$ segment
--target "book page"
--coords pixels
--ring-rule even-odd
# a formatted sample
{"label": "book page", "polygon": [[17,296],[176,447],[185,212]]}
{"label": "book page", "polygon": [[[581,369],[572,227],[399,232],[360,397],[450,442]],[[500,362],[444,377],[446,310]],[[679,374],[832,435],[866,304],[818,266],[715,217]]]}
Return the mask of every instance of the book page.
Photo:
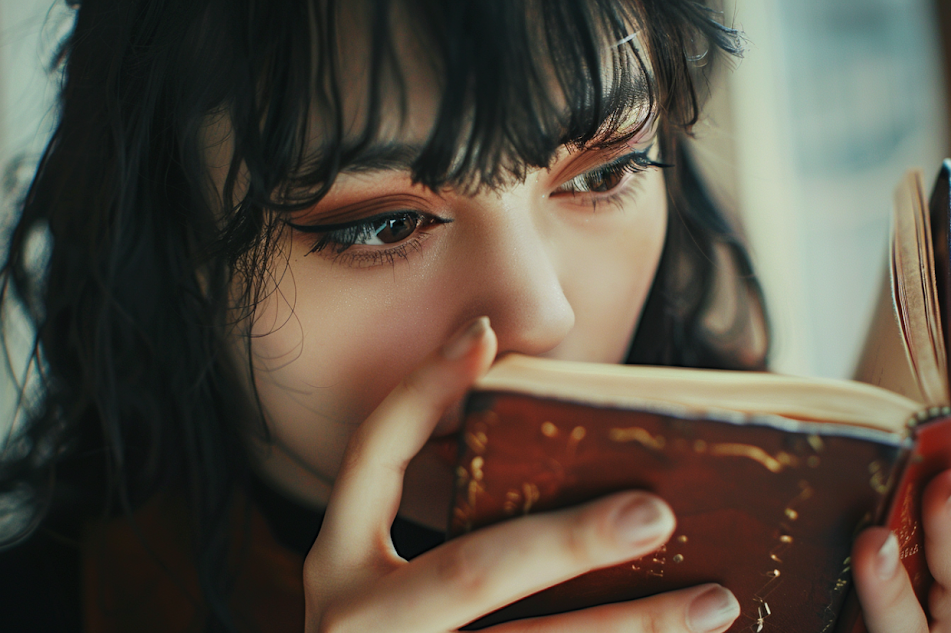
{"label": "book page", "polygon": [[887,389],[921,403],[925,401],[915,377],[910,358],[901,328],[896,303],[896,296],[890,257],[884,272],[874,313],[854,375],[855,380]]}
{"label": "book page", "polygon": [[904,433],[906,421],[922,409],[921,404],[887,390],[852,381],[789,376],[758,372],[615,365],[563,361],[509,354],[496,363],[476,385],[476,390],[517,392],[596,406],[645,410],[733,419],[740,424],[743,416],[778,416],[803,421],[830,422],[881,430],[891,433]]}
{"label": "book page", "polygon": [[940,319],[929,213],[925,206],[920,172],[910,171],[900,183],[895,194],[892,264],[896,306],[901,330],[911,367],[923,397],[923,402],[929,406],[946,406],[951,400],[947,379],[947,364],[942,324]]}

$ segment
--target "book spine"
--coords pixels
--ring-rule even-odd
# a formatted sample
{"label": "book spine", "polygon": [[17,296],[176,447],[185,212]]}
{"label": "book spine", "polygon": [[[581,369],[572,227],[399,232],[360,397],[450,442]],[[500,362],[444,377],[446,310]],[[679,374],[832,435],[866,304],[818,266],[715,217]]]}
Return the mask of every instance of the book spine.
{"label": "book spine", "polygon": [[[901,474],[882,524],[890,528],[895,534],[899,542],[901,560],[907,572],[917,598],[927,614],[928,610],[928,594],[934,581],[928,567],[924,549],[924,536],[922,522],[922,497],[924,489],[933,477],[951,467],[951,415],[944,409],[941,416],[917,424],[913,430],[914,443]],[[861,617],[856,617],[850,629],[844,629],[842,633],[868,633]],[[857,600],[852,599],[851,609],[858,611]],[[843,621],[848,622],[850,618],[844,616]]]}
{"label": "book spine", "polygon": [[933,581],[925,559],[921,500],[924,489],[933,477],[951,466],[951,415],[945,415],[917,425],[913,431],[915,444],[896,490],[885,524],[895,533],[900,545],[900,555],[921,605],[927,606],[927,596]]}

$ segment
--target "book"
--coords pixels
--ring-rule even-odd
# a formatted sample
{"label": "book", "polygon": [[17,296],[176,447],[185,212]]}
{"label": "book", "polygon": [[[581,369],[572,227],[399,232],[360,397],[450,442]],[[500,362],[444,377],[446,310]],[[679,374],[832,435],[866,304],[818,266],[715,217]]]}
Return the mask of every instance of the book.
{"label": "book", "polygon": [[945,161],[928,210],[918,172],[907,175],[896,192],[889,272],[856,376],[864,382],[782,376],[767,373],[585,364],[508,355],[497,363],[467,398],[448,537],[525,514],[561,508],[621,490],[646,489],[669,502],[679,522],[668,544],[647,556],[583,575],[513,603],[469,625],[473,630],[512,619],[551,614],[646,596],[713,581],[728,587],[740,602],[741,614],[729,631],[857,632],[863,630],[855,599],[850,594],[850,549],[856,532],[872,524],[890,525],[900,540],[902,559],[923,605],[931,581],[924,558],[920,513],[920,492],[933,475],[951,466],[951,405],[946,358],[951,274],[949,248],[951,162]]}

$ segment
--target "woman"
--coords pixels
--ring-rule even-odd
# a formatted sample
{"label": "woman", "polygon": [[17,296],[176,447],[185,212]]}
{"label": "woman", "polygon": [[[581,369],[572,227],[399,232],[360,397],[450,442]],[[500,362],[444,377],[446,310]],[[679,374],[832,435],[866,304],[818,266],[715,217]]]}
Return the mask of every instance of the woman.
{"label": "woman", "polygon": [[[765,350],[759,296],[739,241],[709,202],[678,141],[698,117],[698,87],[720,51],[738,52],[738,37],[703,6],[687,0],[499,0],[491,2],[281,0],[83,1],[63,53],[62,118],[25,200],[5,270],[5,300],[24,304],[37,328],[42,397],[9,444],[3,461],[7,538],[18,574],[35,573],[38,559],[60,566],[18,595],[43,599],[50,577],[75,604],[61,619],[95,630],[449,631],[517,598],[582,572],[651,552],[671,535],[675,519],[662,499],[633,490],[562,512],[523,518],[433,548],[444,519],[451,469],[429,442],[455,431],[459,398],[500,353],[517,352],[580,360],[746,368],[762,367]],[[706,585],[630,603],[601,607],[494,630],[607,630],[726,631],[740,610],[727,589]],[[900,574],[876,574],[896,561],[882,531],[869,531],[857,544],[855,567],[875,633],[923,617]]]}

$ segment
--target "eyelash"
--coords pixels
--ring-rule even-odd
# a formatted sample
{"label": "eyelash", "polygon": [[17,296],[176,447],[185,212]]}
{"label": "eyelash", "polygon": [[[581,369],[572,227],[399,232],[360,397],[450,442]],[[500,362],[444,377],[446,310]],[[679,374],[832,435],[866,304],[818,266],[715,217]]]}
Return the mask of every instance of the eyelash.
{"label": "eyelash", "polygon": [[588,202],[596,208],[599,203],[617,201],[627,191],[628,187],[618,191],[624,182],[620,181],[603,191],[594,191],[590,183],[593,178],[603,183],[608,178],[617,177],[622,178],[629,174],[634,175],[642,173],[653,167],[660,168],[670,167],[668,165],[649,158],[650,148],[629,153],[601,166],[588,171],[573,178],[560,186],[554,193],[555,195],[576,196],[583,195],[589,197]]}
{"label": "eyelash", "polygon": [[[453,222],[452,220],[413,210],[399,210],[338,224],[328,225],[299,225],[285,220],[287,226],[302,233],[317,234],[317,239],[307,254],[321,252],[330,247],[335,259],[346,256],[348,265],[374,266],[382,263],[392,264],[398,259],[405,259],[411,251],[417,251],[421,243],[428,235],[428,228]],[[387,228],[386,223],[411,220],[413,225],[407,238],[389,248],[346,253],[350,248],[362,240],[378,238],[379,234]]]}
{"label": "eyelash", "polygon": [[[315,234],[317,238],[307,254],[324,252],[330,246],[335,259],[346,257],[345,264],[369,267],[384,264],[392,264],[399,259],[406,259],[410,251],[418,251],[423,240],[429,236],[428,228],[449,223],[454,220],[412,210],[399,210],[338,224],[316,225],[300,225],[285,220],[287,226],[302,233]],[[604,191],[593,191],[590,183],[593,178],[602,182],[611,177],[622,177],[642,173],[653,167],[669,167],[648,157],[651,147],[643,150],[632,152],[577,176],[559,186],[553,195],[585,196],[593,208],[604,202],[618,202],[631,188],[622,186],[624,179]],[[358,242],[376,237],[385,229],[385,223],[408,219],[415,223],[408,237],[390,248],[355,251],[347,251]]]}

